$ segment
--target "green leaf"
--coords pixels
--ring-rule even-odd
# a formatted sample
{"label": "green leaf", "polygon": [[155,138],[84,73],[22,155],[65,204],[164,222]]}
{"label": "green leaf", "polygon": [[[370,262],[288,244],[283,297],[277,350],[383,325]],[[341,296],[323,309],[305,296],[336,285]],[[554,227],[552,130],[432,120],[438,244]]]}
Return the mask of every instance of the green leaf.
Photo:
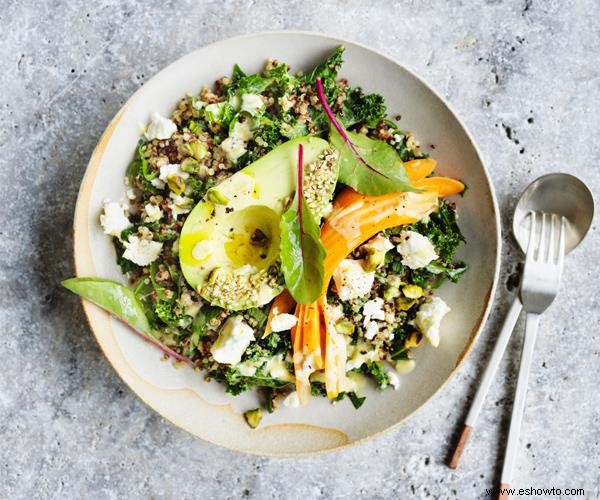
{"label": "green leaf", "polygon": [[144,312],[144,308],[132,290],[115,281],[101,278],[87,278],[71,278],[60,282],[64,287],[104,309],[126,324],[135,332],[165,353],[179,360],[191,363],[191,360],[174,351],[157,340],[150,324]]}
{"label": "green leaf", "polygon": [[353,152],[339,132],[332,126],[330,132],[330,142],[340,153],[339,165],[340,165],[339,181],[353,188],[361,194],[370,195],[380,195],[395,192],[417,191],[410,182],[402,161],[394,148],[385,142],[369,138],[362,134],[347,132],[348,137],[361,157],[363,161]]}
{"label": "green leaf", "polygon": [[295,202],[289,210],[284,213],[281,219],[281,263],[286,285],[290,293],[297,302],[303,304],[310,304],[318,298],[322,291],[324,271],[323,263],[326,253],[320,239],[320,229],[310,211],[303,197],[300,203]]}
{"label": "green leaf", "polygon": [[141,304],[130,289],[114,281],[100,278],[71,278],[61,282],[64,287],[90,301],[108,311],[140,333],[146,336],[152,336],[152,329]]}
{"label": "green leaf", "polygon": [[343,109],[339,119],[342,124],[346,129],[355,124],[361,122],[370,128],[374,128],[379,122],[385,118],[387,112],[384,99],[380,94],[363,94],[361,87],[357,87],[346,91],[346,98],[343,104]]}
{"label": "green leaf", "polygon": [[356,393],[352,392],[348,392],[348,396],[351,402],[355,409],[359,409],[363,404],[366,399],[366,397],[359,397]]}
{"label": "green leaf", "polygon": [[324,261],[326,253],[320,238],[320,228],[309,209],[303,195],[303,146],[298,145],[297,185],[295,197],[290,207],[282,216],[280,222],[281,235],[280,248],[281,267],[288,290],[297,303],[304,304],[311,304],[321,295],[324,277]]}

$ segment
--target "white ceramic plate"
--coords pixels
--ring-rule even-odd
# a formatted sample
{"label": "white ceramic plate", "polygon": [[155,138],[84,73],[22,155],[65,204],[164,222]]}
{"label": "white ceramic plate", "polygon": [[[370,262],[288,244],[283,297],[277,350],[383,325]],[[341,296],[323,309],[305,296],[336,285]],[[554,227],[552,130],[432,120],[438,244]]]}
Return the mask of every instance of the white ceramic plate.
{"label": "white ceramic plate", "polygon": [[236,398],[225,393],[220,384],[205,382],[201,374],[189,368],[175,369],[170,362],[161,362],[161,353],[97,307],[84,301],[83,305],[92,330],[105,354],[122,379],[150,406],[170,421],[197,436],[224,447],[257,454],[292,455],[312,453],[344,447],[380,433],[400,423],[425,403],[448,382],[470,350],[488,314],[498,275],[500,238],[499,219],[493,190],[478,151],[465,127],[442,99],[418,77],[390,58],[358,44],[312,33],[276,32],[234,38],[215,43],[186,55],[159,73],[135,93],[108,126],[93,154],[81,186],[76,208],[74,236],[76,270],[77,276],[99,276],[124,281],[116,264],[113,246],[98,226],[98,218],[103,199],[124,199],[123,177],[138,140],[138,124],[147,122],[151,112],[156,111],[168,116],[179,99],[188,92],[197,92],[203,84],[211,85],[217,78],[230,74],[233,64],[238,63],[247,72],[260,71],[269,56],[291,64],[293,70],[308,70],[342,42],[346,48],[341,75],[368,91],[384,94],[390,115],[402,114],[401,127],[414,132],[424,146],[434,144],[433,157],[438,160],[438,174],[462,179],[470,187],[465,197],[456,199],[460,214],[460,224],[467,241],[458,255],[472,266],[459,284],[447,284],[438,291],[453,310],[444,319],[441,345],[437,350],[428,345],[416,350],[417,367],[411,374],[403,376],[401,390],[368,391],[366,403],[357,411],[346,401],[333,406],[323,398],[313,398],[307,407],[296,409],[283,408],[264,418],[259,429],[251,431],[240,414],[253,406],[254,395],[248,393]]}

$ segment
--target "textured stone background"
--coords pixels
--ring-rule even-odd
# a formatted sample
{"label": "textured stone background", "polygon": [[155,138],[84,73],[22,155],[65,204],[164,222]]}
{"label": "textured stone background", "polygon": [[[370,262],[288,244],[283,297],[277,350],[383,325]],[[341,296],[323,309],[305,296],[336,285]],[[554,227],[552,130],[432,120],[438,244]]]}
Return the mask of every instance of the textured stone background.
{"label": "textured stone background", "polygon": [[[4,291],[0,298],[0,498],[193,498],[295,498],[396,497],[480,498],[498,479],[514,383],[518,340],[513,342],[459,470],[455,473],[443,465],[511,297],[507,284],[519,256],[509,234],[508,220],[516,198],[524,186],[540,174],[560,170],[578,174],[599,194],[600,78],[600,6],[596,0],[561,2],[557,0],[472,1],[305,1],[183,2],[159,0],[2,1],[0,60],[0,196],[4,204],[0,217],[0,282]],[[70,231],[76,194],[88,159],[102,130],[130,94],[166,64],[202,45],[231,35],[273,29],[319,30],[359,41],[391,54],[424,77],[449,100],[470,127],[488,163],[505,222],[505,250],[501,280],[491,320],[471,356],[451,385],[402,428],[343,453],[294,460],[260,458],[232,453],[197,440],[162,419],[130,392],[105,361],[86,326],[78,299],[57,287],[57,281],[73,274]],[[600,377],[598,255],[600,237],[596,224],[587,240],[568,261],[561,296],[544,318],[533,366],[515,482],[519,486],[584,487],[589,498],[600,497]]]}

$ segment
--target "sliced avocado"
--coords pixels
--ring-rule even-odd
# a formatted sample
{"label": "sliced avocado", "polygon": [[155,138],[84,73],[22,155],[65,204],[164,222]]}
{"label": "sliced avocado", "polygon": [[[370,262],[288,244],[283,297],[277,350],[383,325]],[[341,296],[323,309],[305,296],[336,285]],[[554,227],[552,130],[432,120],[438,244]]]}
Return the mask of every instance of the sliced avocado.
{"label": "sliced avocado", "polygon": [[286,142],[209,190],[204,200],[198,203],[186,220],[182,229],[179,247],[180,264],[186,280],[209,303],[231,310],[240,310],[263,305],[269,302],[283,290],[284,285],[279,266],[280,218],[292,199],[295,191],[298,145],[302,143],[304,150],[305,196],[314,216],[320,219],[329,205],[337,179],[338,169],[337,154],[324,139],[313,137],[302,137]]}

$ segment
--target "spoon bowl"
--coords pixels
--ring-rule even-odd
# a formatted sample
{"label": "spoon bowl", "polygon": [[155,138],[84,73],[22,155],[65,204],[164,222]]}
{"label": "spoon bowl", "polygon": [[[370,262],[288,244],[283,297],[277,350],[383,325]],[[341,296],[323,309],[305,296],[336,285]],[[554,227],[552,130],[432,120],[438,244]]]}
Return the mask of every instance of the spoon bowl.
{"label": "spoon bowl", "polygon": [[513,220],[513,233],[521,249],[525,252],[529,236],[530,228],[529,215],[531,211],[554,213],[563,216],[567,219],[565,246],[565,254],[570,253],[582,241],[589,229],[593,218],[594,210],[594,202],[592,194],[586,185],[578,178],[569,174],[561,173],[554,173],[540,177],[530,184],[521,195],[515,209]]}

